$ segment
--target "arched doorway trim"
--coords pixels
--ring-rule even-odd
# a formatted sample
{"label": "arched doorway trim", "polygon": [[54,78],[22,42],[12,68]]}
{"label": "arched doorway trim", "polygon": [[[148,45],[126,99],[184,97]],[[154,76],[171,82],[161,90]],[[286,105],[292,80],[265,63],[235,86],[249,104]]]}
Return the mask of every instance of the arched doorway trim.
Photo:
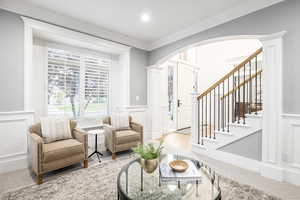
{"label": "arched doorway trim", "polygon": [[[264,35],[243,35],[220,37],[201,41],[178,49],[158,60],[155,65],[148,69],[148,73],[152,74],[152,71],[159,74],[159,70],[158,66],[166,61],[179,52],[185,49],[199,45],[203,45],[227,40],[246,39],[257,39],[262,42],[263,50],[263,59],[264,73],[262,81],[263,97],[263,118],[262,125],[263,123],[262,140],[262,160],[259,164],[259,168],[252,168],[262,175],[277,180],[285,180],[284,174],[286,170],[283,164],[282,155],[283,138],[285,133],[282,129],[283,123],[282,116],[282,81],[283,55],[283,38],[287,31],[285,31]],[[155,112],[151,113],[152,124],[159,125],[159,121],[155,123],[157,115],[160,115],[155,108],[155,99],[152,99],[152,93],[148,93],[149,102],[149,109]],[[159,92],[159,87],[157,88],[150,87],[156,80],[149,78],[148,83],[152,92]],[[197,113],[193,113],[192,121],[197,122]],[[195,100],[195,109],[192,110],[197,111],[197,101]],[[198,94],[194,94],[192,98],[196,99]],[[197,128],[192,129],[196,132],[191,134],[197,134]],[[241,164],[237,162],[235,163],[238,167]],[[193,123],[192,126],[197,126],[197,123]],[[193,148],[197,148],[197,145],[193,145]],[[240,167],[246,167],[241,165]]]}
{"label": "arched doorway trim", "polygon": [[266,40],[270,40],[271,38],[275,38],[283,36],[286,32],[287,31],[283,31],[278,33],[263,35],[236,35],[220,37],[213,38],[205,40],[202,40],[197,42],[180,48],[165,56],[157,61],[154,65],[159,65],[165,62],[180,52],[187,49],[197,46],[215,43],[225,41],[231,40],[250,39],[257,39],[261,41],[262,42]]}

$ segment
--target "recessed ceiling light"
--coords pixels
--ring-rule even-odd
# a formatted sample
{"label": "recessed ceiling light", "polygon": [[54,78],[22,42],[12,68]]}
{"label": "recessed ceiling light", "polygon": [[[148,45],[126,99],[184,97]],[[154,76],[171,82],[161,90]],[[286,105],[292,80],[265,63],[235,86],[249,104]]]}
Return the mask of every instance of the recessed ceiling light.
{"label": "recessed ceiling light", "polygon": [[150,20],[150,15],[147,13],[143,13],[141,16],[141,21],[146,23],[147,22],[151,21]]}

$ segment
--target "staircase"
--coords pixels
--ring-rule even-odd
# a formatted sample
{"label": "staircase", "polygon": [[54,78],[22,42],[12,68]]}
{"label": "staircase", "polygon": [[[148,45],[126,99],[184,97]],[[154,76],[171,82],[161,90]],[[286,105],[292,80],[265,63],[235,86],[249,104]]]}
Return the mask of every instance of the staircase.
{"label": "staircase", "polygon": [[204,92],[198,96],[197,101],[198,125],[197,145],[207,149],[218,149],[233,142],[253,134],[262,129],[262,90],[261,83],[263,69],[262,71],[261,61],[262,49],[259,49],[252,54]]}

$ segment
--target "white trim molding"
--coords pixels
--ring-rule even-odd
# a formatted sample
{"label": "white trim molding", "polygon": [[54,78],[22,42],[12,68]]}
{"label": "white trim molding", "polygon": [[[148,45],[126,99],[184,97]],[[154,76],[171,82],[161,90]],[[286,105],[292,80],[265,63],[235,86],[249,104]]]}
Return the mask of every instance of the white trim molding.
{"label": "white trim molding", "polygon": [[28,141],[27,136],[28,138],[28,130],[29,126],[33,123],[33,118],[34,112],[30,111],[17,111],[13,112],[0,112],[0,132],[3,134],[0,134],[0,140],[2,143],[0,146],[0,173],[5,173],[10,171],[14,171],[19,169],[23,169],[28,167]]}
{"label": "white trim molding", "polygon": [[263,108],[262,139],[262,160],[264,164],[262,168],[261,175],[278,180],[284,180],[283,174],[281,170],[282,166],[282,142],[283,136],[281,124],[282,104],[282,78],[283,56],[283,36],[287,33],[284,31],[281,32],[272,34],[260,37],[259,39],[262,43],[263,47],[263,65],[264,75],[262,78],[262,84],[263,92],[262,96],[263,104]]}

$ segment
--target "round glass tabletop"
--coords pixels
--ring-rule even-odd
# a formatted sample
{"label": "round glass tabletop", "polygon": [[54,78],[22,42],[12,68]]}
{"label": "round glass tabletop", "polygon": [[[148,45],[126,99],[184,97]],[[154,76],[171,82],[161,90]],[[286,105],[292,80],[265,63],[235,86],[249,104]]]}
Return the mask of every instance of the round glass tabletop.
{"label": "round glass tabletop", "polygon": [[148,199],[151,200],[173,200],[186,199],[213,200],[217,200],[221,199],[221,191],[219,185],[219,177],[212,169],[203,163],[184,156],[182,156],[167,154],[160,157],[160,165],[162,166],[174,160],[184,160],[189,162],[189,165],[194,165],[194,167],[200,176],[201,177],[196,179],[191,177],[187,178],[183,177],[179,178],[167,179],[162,175],[159,165],[153,173],[149,174],[142,169],[139,158],[134,160],[122,167],[122,168],[118,176],[118,199],[123,200],[123,199],[142,200]]}

